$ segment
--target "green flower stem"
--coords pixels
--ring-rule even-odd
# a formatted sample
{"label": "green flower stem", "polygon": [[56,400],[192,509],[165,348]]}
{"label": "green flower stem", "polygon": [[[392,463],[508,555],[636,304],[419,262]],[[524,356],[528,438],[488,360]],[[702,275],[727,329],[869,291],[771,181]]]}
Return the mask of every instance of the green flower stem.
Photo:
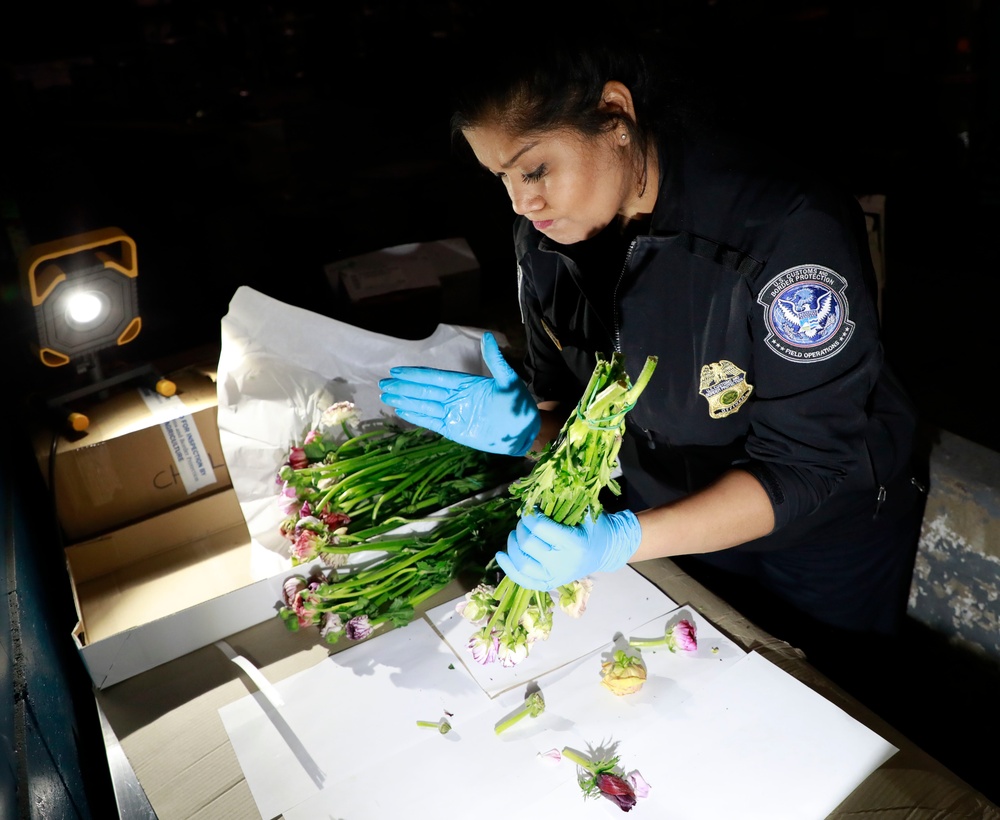
{"label": "green flower stem", "polygon": [[505,619],[511,599],[518,591],[518,585],[505,576],[498,584],[495,593],[498,600],[498,604],[485,628],[485,633],[488,635],[501,619]]}
{"label": "green flower stem", "polygon": [[534,590],[529,590],[514,584],[515,590],[508,608],[504,623],[506,630],[511,631],[517,626],[535,594]]}
{"label": "green flower stem", "polygon": [[505,720],[499,723],[495,727],[495,733],[498,735],[518,722],[530,714],[529,710],[526,707],[521,709]]}
{"label": "green flower stem", "polygon": [[498,735],[518,722],[527,716],[536,717],[544,712],[545,706],[541,693],[536,691],[528,696],[521,708],[495,726],[495,733]]}
{"label": "green flower stem", "polygon": [[629,646],[636,647],[650,647],[663,646],[669,644],[669,639],[665,637],[661,638],[653,639],[629,639]]}
{"label": "green flower stem", "polygon": [[562,749],[562,756],[592,773],[593,773],[593,762],[578,754],[567,746]]}
{"label": "green flower stem", "polygon": [[418,727],[433,728],[437,730],[442,734],[446,734],[451,730],[451,726],[446,720],[434,721],[435,722],[418,720],[416,723]]}

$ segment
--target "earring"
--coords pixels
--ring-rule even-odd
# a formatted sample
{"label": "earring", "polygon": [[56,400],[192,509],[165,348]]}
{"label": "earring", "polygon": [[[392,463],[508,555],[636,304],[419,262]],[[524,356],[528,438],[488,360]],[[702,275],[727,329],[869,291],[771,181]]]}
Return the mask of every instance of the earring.
{"label": "earring", "polygon": [[627,133],[622,133],[620,136],[621,141],[624,142],[627,140]]}

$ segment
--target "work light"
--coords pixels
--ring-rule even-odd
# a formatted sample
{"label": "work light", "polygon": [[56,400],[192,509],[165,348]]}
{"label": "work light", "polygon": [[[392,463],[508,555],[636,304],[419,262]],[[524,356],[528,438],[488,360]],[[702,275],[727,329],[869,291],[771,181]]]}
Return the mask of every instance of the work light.
{"label": "work light", "polygon": [[36,352],[42,362],[49,367],[63,366],[73,360],[113,346],[123,345],[135,339],[141,329],[136,286],[137,270],[135,242],[118,228],[109,227],[29,247],[19,258],[23,289],[34,311],[36,330]]}

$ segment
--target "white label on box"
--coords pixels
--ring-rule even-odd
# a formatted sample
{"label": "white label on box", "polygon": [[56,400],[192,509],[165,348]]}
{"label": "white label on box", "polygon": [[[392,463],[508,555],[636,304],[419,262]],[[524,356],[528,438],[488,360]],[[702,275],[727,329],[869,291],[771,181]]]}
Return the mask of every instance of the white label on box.
{"label": "white label on box", "polygon": [[[163,421],[160,426],[173,457],[175,467],[186,491],[189,495],[217,482],[211,459],[204,446],[193,416],[183,413]],[[140,388],[140,394],[154,416],[162,416],[165,411],[184,410],[183,402],[175,396],[168,398],[148,389]]]}

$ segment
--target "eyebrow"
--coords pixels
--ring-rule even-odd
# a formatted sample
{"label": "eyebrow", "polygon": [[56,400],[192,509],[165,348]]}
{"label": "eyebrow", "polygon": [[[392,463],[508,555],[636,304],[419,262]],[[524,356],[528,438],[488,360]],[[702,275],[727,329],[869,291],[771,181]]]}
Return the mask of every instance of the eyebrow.
{"label": "eyebrow", "polygon": [[505,169],[510,168],[522,155],[536,146],[539,142],[535,141],[525,146],[521,149],[506,162],[501,164],[500,168]]}

